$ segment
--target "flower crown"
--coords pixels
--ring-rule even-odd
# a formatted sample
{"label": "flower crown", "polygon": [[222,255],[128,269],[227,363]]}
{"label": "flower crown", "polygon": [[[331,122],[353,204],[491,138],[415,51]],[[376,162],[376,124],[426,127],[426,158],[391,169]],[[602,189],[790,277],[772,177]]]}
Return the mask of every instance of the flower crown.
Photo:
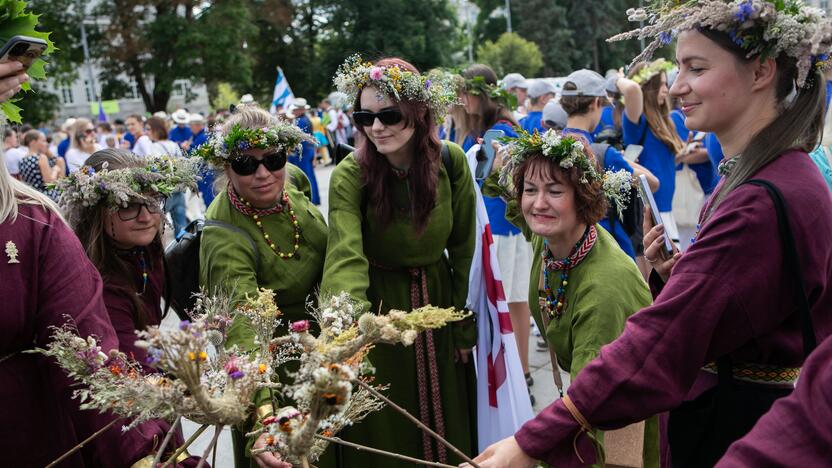
{"label": "flower crown", "polygon": [[497,85],[487,83],[484,76],[475,76],[464,81],[465,91],[469,94],[479,96],[486,96],[506,108],[510,110],[515,108],[517,104],[517,99],[515,95]]}
{"label": "flower crown", "polygon": [[240,155],[245,151],[251,149],[260,149],[275,148],[288,154],[296,150],[303,141],[312,143],[316,141],[293,124],[280,122],[272,126],[260,128],[245,128],[235,124],[225,136],[219,131],[212,132],[207,142],[196,149],[193,154],[211,164],[218,167],[223,167],[231,159]]}
{"label": "flower crown", "polygon": [[660,58],[646,65],[637,72],[631,79],[638,84],[642,85],[661,73],[667,73],[674,69],[675,65],[671,62],[669,62],[662,58]]}
{"label": "flower crown", "polygon": [[62,206],[67,207],[75,206],[92,207],[104,203],[113,210],[126,206],[132,201],[150,201],[150,193],[168,196],[174,192],[183,191],[188,188],[195,189],[201,162],[193,158],[174,158],[169,156],[145,157],[145,166],[108,170],[106,161],[98,172],[92,166],[83,166],[77,171],[51,185],[61,193],[60,201]]}
{"label": "flower crown", "polygon": [[349,57],[338,69],[333,81],[338,91],[346,94],[351,102],[355,101],[359,93],[363,88],[372,86],[389,95],[397,101],[408,99],[425,102],[437,120],[441,121],[447,113],[449,107],[457,102],[456,90],[451,80],[445,78],[445,74],[439,72],[422,75],[401,68],[397,65],[379,66],[367,61],[363,61],[360,55],[356,54]]}
{"label": "flower crown", "polygon": [[500,185],[510,193],[516,194],[517,188],[513,186],[513,174],[522,162],[535,155],[541,154],[545,157],[557,163],[562,168],[567,170],[576,167],[581,171],[580,182],[585,184],[597,181],[601,182],[602,190],[605,196],[614,203],[620,214],[626,208],[632,184],[632,175],[627,171],[623,169],[616,172],[608,171],[601,173],[597,170],[595,160],[590,158],[584,151],[585,143],[571,136],[562,135],[556,131],[551,129],[542,134],[536,132],[531,134],[524,130],[518,128],[518,137],[502,139],[509,144],[510,160],[502,168],[499,180]]}
{"label": "flower crown", "polygon": [[748,52],[747,57],[775,58],[784,54],[796,60],[798,69],[797,86],[803,87],[812,65],[822,68],[827,67],[832,39],[832,25],[822,10],[808,6],[799,0],[736,0],[729,2],[717,0],[693,0],[684,2],[661,0],[646,8],[631,9],[627,11],[629,21],[649,21],[647,26],[611,37],[609,42],[635,38],[653,38],[652,42],[634,59],[633,63],[648,60],[659,47],[669,44],[680,32],[693,29],[706,28],[727,33],[734,42]]}

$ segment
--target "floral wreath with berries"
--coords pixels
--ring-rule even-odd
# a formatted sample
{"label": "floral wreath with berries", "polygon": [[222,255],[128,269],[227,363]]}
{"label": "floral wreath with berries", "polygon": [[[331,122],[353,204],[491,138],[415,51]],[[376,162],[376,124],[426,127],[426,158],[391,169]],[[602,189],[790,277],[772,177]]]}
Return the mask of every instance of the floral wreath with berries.
{"label": "floral wreath with berries", "polygon": [[108,163],[104,163],[102,169],[97,171],[92,166],[83,166],[77,171],[49,185],[49,188],[55,189],[61,194],[59,200],[61,205],[66,208],[86,208],[105,204],[112,210],[126,207],[129,203],[139,201],[150,201],[153,196],[169,196],[173,193],[189,189],[196,189],[199,173],[200,161],[190,158],[175,158],[170,156],[146,157],[144,166],[115,169],[107,169]]}
{"label": "floral wreath with berries", "polygon": [[614,203],[619,213],[623,213],[629,200],[629,196],[633,183],[632,174],[623,169],[616,172],[610,171],[601,172],[597,169],[596,161],[585,153],[585,144],[580,140],[568,135],[563,135],[556,131],[551,129],[542,134],[537,132],[531,133],[518,128],[518,137],[501,139],[509,145],[509,160],[502,168],[499,179],[500,185],[510,194],[517,194],[517,189],[513,184],[513,175],[523,162],[532,157],[539,155],[555,162],[562,168],[566,170],[576,167],[580,172],[580,182],[584,184],[599,182],[604,196]]}
{"label": "floral wreath with berries", "polygon": [[449,74],[438,71],[432,71],[425,75],[409,71],[401,68],[395,64],[387,66],[376,65],[371,62],[363,60],[360,55],[356,54],[347,58],[345,62],[339,67],[333,79],[334,84],[338,91],[346,94],[351,102],[355,102],[360,91],[366,87],[374,87],[398,101],[411,100],[425,102],[436,120],[441,122],[447,113],[450,106],[457,103],[457,95],[453,80],[449,78]]}
{"label": "floral wreath with berries", "polygon": [[823,69],[829,65],[829,52],[832,47],[832,25],[823,10],[809,6],[799,0],[736,0],[728,2],[717,0],[668,1],[659,0],[644,8],[627,10],[628,19],[634,22],[647,21],[649,25],[608,38],[609,42],[635,38],[642,39],[653,38],[652,42],[634,59],[633,63],[648,60],[658,48],[670,44],[679,33],[688,30],[705,28],[726,33],[733,41],[747,52],[746,57],[775,58],[783,54],[796,60],[798,75],[795,84],[802,89],[812,67]]}
{"label": "floral wreath with berries", "polygon": [[305,133],[295,125],[288,123],[280,122],[268,127],[256,128],[245,128],[239,125],[234,125],[225,135],[220,131],[212,132],[207,142],[194,150],[193,155],[220,169],[229,163],[231,159],[238,157],[244,152],[250,149],[260,149],[275,148],[279,151],[289,154],[295,151],[303,142],[316,143],[313,137]]}

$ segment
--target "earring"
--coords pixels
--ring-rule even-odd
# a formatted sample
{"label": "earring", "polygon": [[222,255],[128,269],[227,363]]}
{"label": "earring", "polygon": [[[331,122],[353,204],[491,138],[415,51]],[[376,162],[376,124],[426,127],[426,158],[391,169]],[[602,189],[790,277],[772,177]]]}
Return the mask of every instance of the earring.
{"label": "earring", "polygon": [[110,218],[111,232],[110,234],[112,239],[115,240],[116,240],[116,232],[114,227],[114,223],[111,215]]}

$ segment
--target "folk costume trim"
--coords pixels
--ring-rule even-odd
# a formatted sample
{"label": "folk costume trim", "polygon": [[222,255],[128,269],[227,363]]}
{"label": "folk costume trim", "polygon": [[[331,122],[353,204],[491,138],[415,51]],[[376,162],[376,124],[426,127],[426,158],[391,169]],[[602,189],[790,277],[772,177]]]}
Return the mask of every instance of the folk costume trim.
{"label": "folk costume trim", "polygon": [[289,123],[279,122],[271,126],[259,128],[245,128],[235,124],[225,135],[220,131],[215,131],[210,134],[205,144],[199,146],[194,152],[194,156],[202,159],[216,168],[222,168],[233,159],[240,156],[249,149],[267,149],[272,148],[290,154],[297,150],[303,142],[318,144],[313,137],[305,133],[298,127]]}
{"label": "folk costume trim", "polygon": [[[296,215],[290,202],[288,193],[284,191],[282,197],[281,202],[272,208],[264,209],[259,209],[255,208],[246,200],[242,196],[238,195],[229,182],[227,190],[230,203],[239,212],[253,220],[263,236],[265,241],[272,251],[279,257],[284,260],[291,259],[300,259],[299,251],[301,235],[301,229]],[[288,212],[288,216],[293,228],[293,246],[291,251],[285,252],[281,251],[266,231],[262,223],[262,217],[283,212],[284,210]]]}
{"label": "folk costume trim", "polygon": [[[555,259],[548,247],[548,241],[544,242],[544,247],[542,256],[545,298],[541,298],[541,313],[545,313],[551,318],[560,319],[566,306],[566,289],[568,285],[569,272],[583,261],[597,242],[597,231],[594,225],[589,225],[583,235],[573,248],[567,257],[559,260]],[[561,271],[559,287],[554,295],[549,282],[549,273]]]}
{"label": "folk costume trim", "polygon": [[[801,368],[797,368],[783,367],[771,365],[750,363],[741,363],[732,365],[733,377],[738,380],[751,383],[767,385],[794,385],[800,374]],[[717,364],[713,362],[706,365],[701,369],[713,374],[718,374]]]}
{"label": "folk costume trim", "polygon": [[784,54],[796,60],[798,72],[796,85],[801,88],[805,85],[810,71],[814,67],[822,70],[828,67],[832,45],[832,25],[823,10],[809,6],[799,0],[736,0],[728,2],[719,0],[694,0],[682,2],[675,0],[655,0],[647,7],[627,10],[628,19],[633,22],[647,21],[646,26],[610,37],[609,42],[631,39],[654,39],[631,63],[649,60],[658,48],[668,45],[680,32],[696,29],[708,29],[724,32],[738,45],[747,51],[746,57],[775,58]]}
{"label": "folk costume trim", "polygon": [[397,65],[381,66],[363,60],[360,55],[354,54],[346,59],[344,63],[340,65],[333,79],[334,84],[338,91],[347,95],[350,102],[355,102],[361,90],[367,87],[373,87],[388,95],[397,102],[404,100],[412,100],[424,102],[428,107],[437,121],[441,122],[447,113],[450,106],[457,103],[457,91],[450,74],[439,71],[431,72],[424,75],[403,69]]}

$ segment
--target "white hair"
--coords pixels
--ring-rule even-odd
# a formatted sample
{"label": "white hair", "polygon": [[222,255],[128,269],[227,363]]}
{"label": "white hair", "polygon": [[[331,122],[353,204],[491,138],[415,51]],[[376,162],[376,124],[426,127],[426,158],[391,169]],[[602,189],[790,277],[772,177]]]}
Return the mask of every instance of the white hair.
{"label": "white hair", "polygon": [[56,213],[62,221],[63,217],[58,207],[49,197],[26,184],[12,177],[8,171],[5,162],[5,151],[0,142],[0,224],[5,223],[9,218],[13,223],[16,219],[18,214],[18,204],[24,204],[39,205],[46,210]]}

